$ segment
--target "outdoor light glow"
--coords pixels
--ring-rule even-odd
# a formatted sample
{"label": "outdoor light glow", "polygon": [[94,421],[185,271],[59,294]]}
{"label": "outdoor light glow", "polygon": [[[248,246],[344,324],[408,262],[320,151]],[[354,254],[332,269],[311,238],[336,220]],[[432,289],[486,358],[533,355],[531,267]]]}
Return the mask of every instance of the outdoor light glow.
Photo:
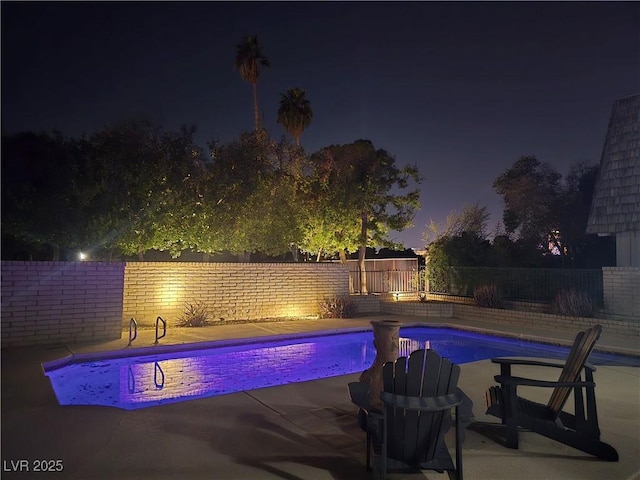
{"label": "outdoor light glow", "polygon": [[85,253],[81,252],[79,252],[79,257],[80,261],[82,261],[86,260],[87,256]]}
{"label": "outdoor light glow", "polygon": [[303,312],[302,311],[299,305],[287,305],[282,308],[281,313],[279,316],[284,317],[297,317],[301,316]]}
{"label": "outdoor light glow", "polygon": [[175,274],[170,274],[165,277],[163,277],[161,283],[156,286],[156,295],[159,294],[162,301],[163,306],[171,306],[175,307],[179,306],[179,301],[185,288],[185,280],[183,276]]}

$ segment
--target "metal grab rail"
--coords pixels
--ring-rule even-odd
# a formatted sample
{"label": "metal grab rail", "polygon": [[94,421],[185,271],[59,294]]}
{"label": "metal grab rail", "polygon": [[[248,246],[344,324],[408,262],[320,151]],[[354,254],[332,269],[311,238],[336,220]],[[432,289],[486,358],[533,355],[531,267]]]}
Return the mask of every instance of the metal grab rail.
{"label": "metal grab rail", "polygon": [[[164,338],[166,335],[166,321],[159,316],[158,316],[156,320],[155,329],[155,334],[156,338],[154,344],[158,344],[159,343],[159,339]],[[159,322],[162,322],[163,326],[163,332],[159,337],[158,333]]]}
{"label": "metal grab rail", "polygon": [[[132,317],[129,324],[129,341],[127,346],[130,346],[132,343],[137,337],[137,321]],[[132,335],[133,332],[133,337]]]}

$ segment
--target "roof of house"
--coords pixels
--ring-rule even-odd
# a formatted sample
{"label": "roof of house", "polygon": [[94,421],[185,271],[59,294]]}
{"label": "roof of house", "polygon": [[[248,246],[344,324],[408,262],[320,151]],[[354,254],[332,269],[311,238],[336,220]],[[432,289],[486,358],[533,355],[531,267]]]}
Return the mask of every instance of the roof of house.
{"label": "roof of house", "polygon": [[600,165],[600,170],[596,185],[587,226],[587,233],[611,234],[634,231],[640,231],[640,94],[620,99],[614,102],[607,132],[604,143]]}

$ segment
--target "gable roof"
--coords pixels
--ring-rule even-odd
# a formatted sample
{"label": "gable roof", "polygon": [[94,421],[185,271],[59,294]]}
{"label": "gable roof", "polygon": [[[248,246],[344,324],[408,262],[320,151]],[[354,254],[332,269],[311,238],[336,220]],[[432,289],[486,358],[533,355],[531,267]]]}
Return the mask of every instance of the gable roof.
{"label": "gable roof", "polygon": [[587,226],[586,233],[612,234],[625,232],[640,231],[640,94],[615,101],[613,107],[604,143],[600,165],[600,170],[596,185]]}

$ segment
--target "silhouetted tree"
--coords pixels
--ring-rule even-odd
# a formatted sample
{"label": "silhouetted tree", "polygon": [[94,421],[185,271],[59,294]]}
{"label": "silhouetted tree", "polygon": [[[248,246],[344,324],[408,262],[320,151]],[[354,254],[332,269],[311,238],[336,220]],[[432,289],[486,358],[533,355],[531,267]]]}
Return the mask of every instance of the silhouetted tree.
{"label": "silhouetted tree", "polygon": [[470,206],[465,206],[461,212],[453,211],[447,216],[445,225],[441,226],[437,224],[432,220],[423,234],[423,239],[426,245],[431,243],[441,237],[450,237],[459,236],[465,233],[473,233],[482,238],[486,238],[486,230],[488,221],[490,216],[485,205],[481,207],[478,203]]}
{"label": "silhouetted tree", "polygon": [[303,131],[311,124],[313,113],[309,102],[305,97],[305,91],[298,88],[289,88],[286,94],[281,94],[281,100],[277,115],[277,120],[295,140],[297,146],[300,146],[300,138]]}
{"label": "silhouetted tree", "polygon": [[257,132],[260,128],[258,100],[257,97],[257,84],[260,73],[260,67],[269,67],[270,63],[263,51],[261,45],[259,44],[257,35],[247,36],[236,46],[236,56],[234,66],[240,73],[242,78],[246,81],[251,84],[253,93],[254,113],[254,130]]}
{"label": "silhouetted tree", "polygon": [[[549,265],[551,260],[557,259],[562,266],[598,266],[611,264],[615,261],[611,242],[585,233],[598,170],[598,166],[588,166],[583,164],[573,165],[565,179],[548,164],[542,164],[534,157],[521,157],[513,166],[497,178],[493,186],[499,194],[503,196],[505,207],[503,218],[507,235],[515,242],[515,250],[522,250],[518,256],[525,264]],[[556,255],[550,255],[551,244],[554,248]]]}
{"label": "silhouetted tree", "polygon": [[81,142],[65,138],[59,133],[50,134],[44,133],[25,132],[2,137],[2,237],[10,236],[24,244],[26,249],[47,245],[52,249],[52,260],[59,260],[61,249],[65,247],[75,247],[80,243],[85,231],[82,210],[82,192],[75,188],[74,176],[82,167],[82,151]]}
{"label": "silhouetted tree", "polygon": [[515,162],[513,166],[497,178],[493,185],[497,193],[503,197],[505,208],[503,215],[503,220],[506,231],[510,234],[516,233],[521,240],[530,244],[534,247],[542,248],[550,241],[560,247],[556,233],[559,229],[559,206],[558,202],[561,189],[560,181],[562,177],[548,164],[542,164],[533,156],[524,156]]}

